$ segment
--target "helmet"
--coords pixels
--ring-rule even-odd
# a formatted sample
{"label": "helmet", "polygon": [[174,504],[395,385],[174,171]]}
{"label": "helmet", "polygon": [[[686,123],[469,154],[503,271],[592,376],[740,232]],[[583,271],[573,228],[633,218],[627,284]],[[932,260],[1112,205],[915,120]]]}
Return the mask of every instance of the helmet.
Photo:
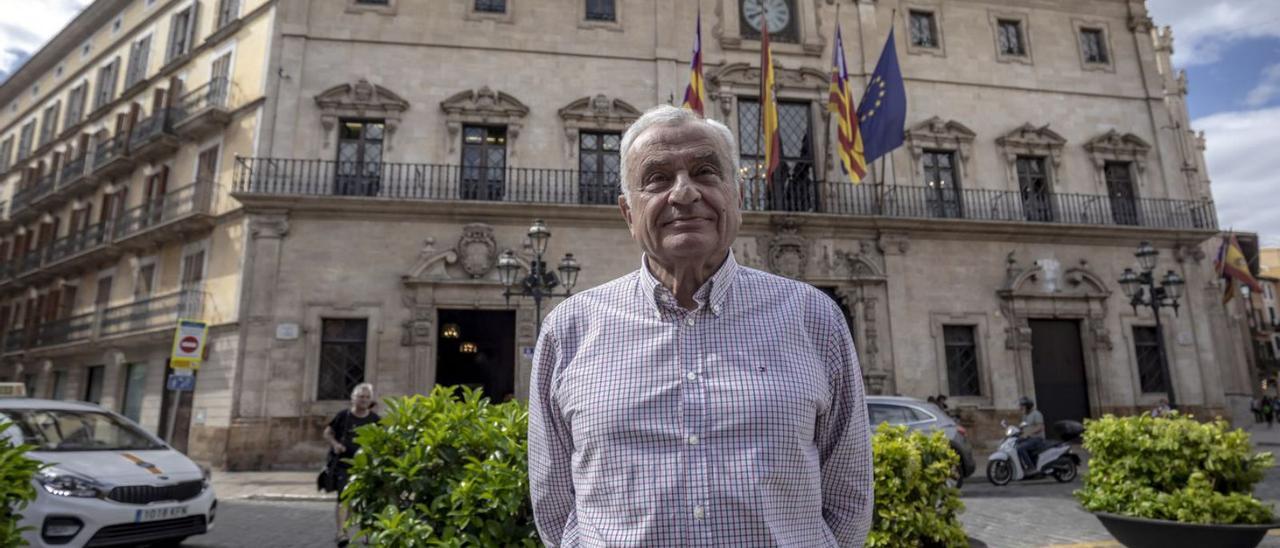
{"label": "helmet", "polygon": [[1022,397],[1019,401],[1019,405],[1025,407],[1034,407],[1035,405],[1031,399],[1027,397]]}

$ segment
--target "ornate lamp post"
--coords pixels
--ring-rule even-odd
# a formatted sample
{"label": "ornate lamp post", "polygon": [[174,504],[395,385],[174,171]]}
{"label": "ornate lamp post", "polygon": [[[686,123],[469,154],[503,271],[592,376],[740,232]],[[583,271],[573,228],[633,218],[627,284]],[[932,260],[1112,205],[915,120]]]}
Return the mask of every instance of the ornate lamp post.
{"label": "ornate lamp post", "polygon": [[1136,313],[1139,306],[1150,307],[1155,319],[1156,339],[1159,363],[1165,380],[1169,406],[1176,409],[1175,392],[1166,354],[1166,347],[1161,325],[1160,308],[1172,308],[1176,316],[1185,281],[1178,274],[1171,270],[1166,273],[1161,281],[1161,285],[1157,285],[1153,273],[1157,263],[1159,253],[1150,242],[1142,241],[1135,252],[1141,272],[1136,272],[1130,268],[1125,269],[1118,281],[1125,295],[1130,298],[1130,303]]}
{"label": "ornate lamp post", "polygon": [[[558,265],[559,276],[554,272],[547,269],[544,257],[551,235],[543,220],[537,219],[527,232],[532,245],[534,258],[530,265],[530,272],[523,279],[517,280],[521,267],[513,251],[509,249],[505,251],[498,260],[496,268],[504,288],[504,297],[509,307],[511,297],[529,297],[534,300],[536,312],[536,334],[540,334],[542,319],[542,300],[558,297],[568,297],[576,283],[581,267],[571,253],[566,253]],[[563,292],[556,292],[557,287],[564,287]]]}

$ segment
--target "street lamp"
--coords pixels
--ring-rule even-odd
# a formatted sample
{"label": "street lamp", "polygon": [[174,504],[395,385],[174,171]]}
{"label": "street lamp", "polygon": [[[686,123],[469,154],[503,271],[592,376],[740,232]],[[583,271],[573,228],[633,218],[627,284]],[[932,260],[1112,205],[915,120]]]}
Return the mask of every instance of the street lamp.
{"label": "street lamp", "polygon": [[[547,269],[544,257],[551,235],[543,220],[537,219],[527,232],[534,254],[534,259],[530,264],[530,272],[521,280],[517,280],[520,274],[521,266],[513,251],[508,248],[499,258],[496,266],[500,280],[504,287],[504,297],[509,307],[511,297],[529,297],[534,300],[536,317],[536,334],[540,334],[542,319],[542,300],[558,297],[568,297],[576,283],[581,266],[571,253],[566,253],[557,267],[559,275]],[[557,287],[564,287],[563,292],[556,292]]]}
{"label": "street lamp", "polygon": [[1172,377],[1170,373],[1161,323],[1160,308],[1172,308],[1176,316],[1179,306],[1179,300],[1182,296],[1185,283],[1182,277],[1172,270],[1168,270],[1158,286],[1153,273],[1157,263],[1159,252],[1150,242],[1142,241],[1135,252],[1140,272],[1136,272],[1130,268],[1125,268],[1118,281],[1125,295],[1130,298],[1130,303],[1136,315],[1139,306],[1150,307],[1155,319],[1156,340],[1159,363],[1165,380],[1169,406],[1176,409],[1176,401]]}

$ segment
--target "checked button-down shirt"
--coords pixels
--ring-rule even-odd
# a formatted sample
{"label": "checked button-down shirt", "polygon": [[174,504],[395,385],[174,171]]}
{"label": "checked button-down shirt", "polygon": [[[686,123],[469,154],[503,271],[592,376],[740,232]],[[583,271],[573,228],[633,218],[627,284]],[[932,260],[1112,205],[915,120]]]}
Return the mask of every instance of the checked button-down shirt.
{"label": "checked button-down shirt", "polygon": [[640,270],[561,302],[546,320],[535,351],[529,402],[529,469],[535,518],[542,541],[551,546],[862,546],[872,520],[872,465],[870,440],[861,374],[847,324],[836,303],[812,286],[737,265],[731,252],[721,268],[695,295],[696,310],[684,310],[642,263]]}

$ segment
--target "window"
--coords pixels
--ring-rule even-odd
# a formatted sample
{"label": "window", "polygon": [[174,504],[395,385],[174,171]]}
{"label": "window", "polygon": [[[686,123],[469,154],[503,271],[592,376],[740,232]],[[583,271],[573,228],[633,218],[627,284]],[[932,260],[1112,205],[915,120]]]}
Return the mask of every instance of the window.
{"label": "window", "polygon": [[129,363],[126,368],[122,414],[135,422],[140,422],[147,370],[146,364],[140,363]]}
{"label": "window", "polygon": [[239,0],[220,0],[217,19],[215,28],[220,29],[224,27],[228,24],[237,19],[239,10]]}
{"label": "window", "polygon": [[1109,196],[1113,221],[1119,225],[1138,225],[1138,212],[1133,182],[1131,162],[1106,161],[1104,165],[1104,176]]}
{"label": "window", "polygon": [[87,94],[87,83],[84,83],[71,89],[68,98],[67,111],[63,126],[63,131],[79,123],[83,119],[85,103]]}
{"label": "window", "polygon": [[58,117],[62,107],[60,101],[44,109],[42,120],[38,147],[42,147],[50,142],[57,135]]}
{"label": "window", "polygon": [[66,372],[61,370],[53,371],[53,381],[50,398],[56,400],[60,400],[65,397],[66,381]]}
{"label": "window", "polygon": [[30,156],[35,135],[36,121],[32,119],[20,129],[19,143],[17,153],[17,160],[20,161],[24,160]]}
{"label": "window", "polygon": [[[818,187],[814,182],[814,158],[812,143],[812,127],[810,117],[810,103],[781,101],[778,105],[779,135],[782,152],[779,166],[768,186],[763,181],[755,179],[756,175],[749,167],[746,175],[749,179],[744,202],[752,209],[765,208],[776,211],[818,211]],[[739,116],[740,166],[755,166],[763,162],[763,158],[756,135],[758,130],[760,114],[759,101],[755,98],[740,98],[738,102]]]}
{"label": "window", "polygon": [[600,204],[605,205],[616,204],[620,191],[620,158],[619,154],[621,135],[616,132],[596,132],[580,131],[579,136],[579,202],[585,204]]}
{"label": "window", "polygon": [[975,332],[975,327],[971,325],[948,325],[943,326],[947,368],[949,394],[953,396],[981,396],[978,359]]}
{"label": "window", "polygon": [[389,0],[355,0],[355,4],[374,5],[389,5]]}
{"label": "window", "polygon": [[1001,55],[1012,56],[1024,56],[1026,53],[1021,21],[1017,20],[1001,19],[997,21],[997,40],[998,50]]}
{"label": "window", "polygon": [[912,407],[900,405],[874,403],[868,405],[869,417],[869,422],[873,425],[887,422],[892,425],[899,425],[932,420],[936,418],[929,414]]}
{"label": "window", "polygon": [[1025,218],[1030,221],[1052,222],[1054,217],[1046,165],[1046,158],[1042,156],[1027,156],[1019,155],[1015,162],[1017,176],[1021,194]]}
{"label": "window", "polygon": [[506,2],[505,0],[475,0],[474,5],[474,11],[486,13],[505,13],[507,9]]}
{"label": "window", "polygon": [[134,296],[134,300],[143,300],[149,297],[153,294],[156,270],[156,264],[154,259],[138,267],[137,277],[135,281]]}
{"label": "window", "polygon": [[1102,29],[1090,28],[1085,28],[1080,30],[1080,38],[1082,53],[1085,63],[1106,64],[1110,62]]}
{"label": "window", "polygon": [[184,318],[200,318],[202,313],[203,293],[203,283],[205,263],[205,250],[202,246],[192,251],[186,252],[183,256],[180,277],[180,289],[182,293],[180,297],[180,316]]}
{"label": "window", "polygon": [[109,275],[99,278],[97,284],[95,298],[95,310],[103,310],[109,305],[111,298],[111,293],[113,282],[113,276]]}
{"label": "window", "polygon": [[910,37],[910,42],[913,46],[925,48],[939,48],[939,41],[937,35],[937,27],[934,13],[925,11],[911,10],[909,15]]}
{"label": "window", "polygon": [[171,17],[170,24],[169,45],[166,54],[166,64],[189,52],[192,47],[195,37],[195,14],[199,4],[194,2],[191,6],[177,13]]}
{"label": "window", "polygon": [[91,42],[85,42],[81,47],[81,54],[82,58],[86,57],[90,54],[92,47]]}
{"label": "window", "polygon": [[113,34],[119,32],[122,26],[122,16],[117,16],[112,23],[112,30]]}
{"label": "window", "polygon": [[505,195],[506,153],[506,128],[497,126],[468,126],[463,127],[461,199],[501,201]]}
{"label": "window", "polygon": [[1167,392],[1167,385],[1164,375],[1157,331],[1154,326],[1133,326],[1135,353],[1141,390],[1145,393]]}
{"label": "window", "polygon": [[338,137],[335,195],[374,196],[378,194],[380,184],[384,130],[384,120],[362,120],[344,119],[339,122]]}
{"label": "window", "polygon": [[348,398],[352,389],[365,380],[365,366],[368,323],[367,319],[322,319],[320,361],[317,400],[344,400]]}
{"label": "window", "polygon": [[11,164],[13,151],[14,140],[13,136],[8,136],[0,145],[0,172],[7,171]]}
{"label": "window", "polygon": [[144,80],[146,76],[151,38],[149,35],[133,43],[130,50],[128,71],[126,76],[125,89],[129,89],[138,83]]}
{"label": "window", "polygon": [[[615,0],[586,0],[586,4],[585,19],[589,21],[616,21],[616,4]],[[777,30],[785,30],[785,24],[783,29]]]}
{"label": "window", "polygon": [[89,402],[97,404],[101,402],[103,387],[103,380],[105,373],[105,366],[99,365],[88,367],[86,371],[86,381],[83,400]]}
{"label": "window", "polygon": [[953,151],[925,150],[922,156],[922,167],[924,174],[926,199],[931,217],[938,218],[962,218],[959,178],[955,166],[955,155]]}
{"label": "window", "polygon": [[99,69],[97,82],[95,90],[95,96],[93,107],[96,110],[111,102],[115,97],[115,89],[118,77],[118,71],[120,60],[119,56],[107,64]]}

